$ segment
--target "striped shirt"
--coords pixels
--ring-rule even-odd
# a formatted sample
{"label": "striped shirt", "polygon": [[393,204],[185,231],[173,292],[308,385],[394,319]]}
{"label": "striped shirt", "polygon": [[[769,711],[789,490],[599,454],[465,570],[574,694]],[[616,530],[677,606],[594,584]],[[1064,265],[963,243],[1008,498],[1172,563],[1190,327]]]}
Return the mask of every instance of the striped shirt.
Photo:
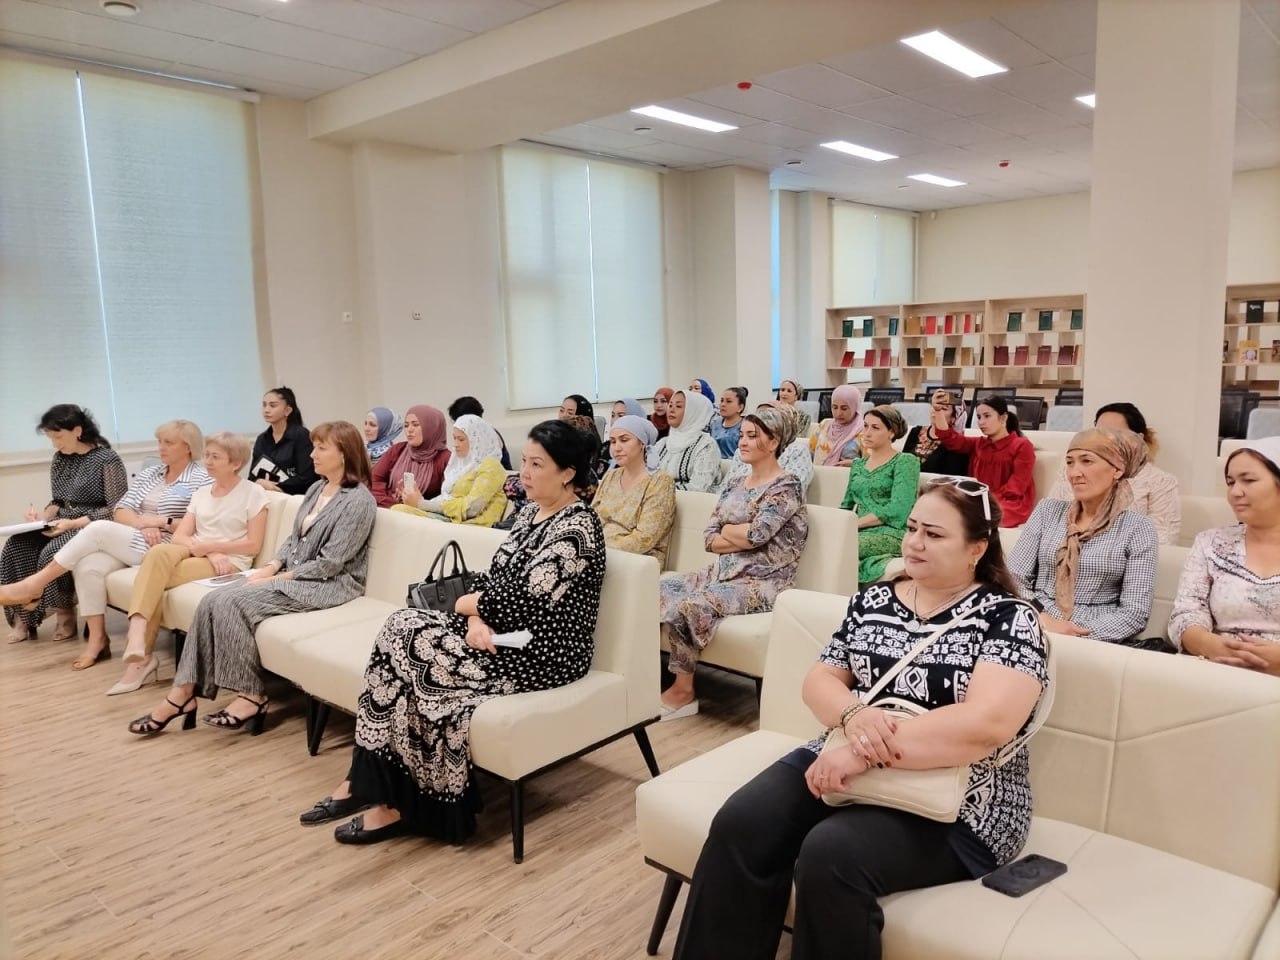
{"label": "striped shirt", "polygon": [[[156,505],[155,512],[158,516],[180,520],[187,511],[192,495],[199,488],[213,482],[201,463],[191,461],[173,484],[165,485],[167,467],[161,464],[141,470],[137,473],[125,494],[116,505],[116,509],[128,509],[141,514],[144,501],[153,501]],[[131,541],[131,547],[139,553],[145,553],[149,547],[141,530],[136,530]],[[163,543],[171,541],[171,532],[161,529]]]}

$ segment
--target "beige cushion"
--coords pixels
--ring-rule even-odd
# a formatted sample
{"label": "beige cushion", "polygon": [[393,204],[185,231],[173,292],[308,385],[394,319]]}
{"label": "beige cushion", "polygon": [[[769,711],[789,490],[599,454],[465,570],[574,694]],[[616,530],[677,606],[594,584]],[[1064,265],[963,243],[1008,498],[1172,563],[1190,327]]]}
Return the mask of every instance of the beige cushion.
{"label": "beige cushion", "polygon": [[1271,915],[1268,922],[1252,956],[1254,960],[1280,960],[1280,906]]}
{"label": "beige cushion", "polygon": [[842,503],[848,484],[850,469],[846,467],[815,465],[814,474],[806,493],[807,503],[838,508]]}
{"label": "beige cushion", "polygon": [[1187,547],[1191,546],[1197,534],[1206,530],[1236,525],[1238,521],[1224,495],[1210,496],[1180,496],[1181,522],[1178,544]]}
{"label": "beige cushion", "polygon": [[[1037,502],[1046,496],[1062,473],[1064,467],[1065,453],[1052,450],[1035,449],[1036,460],[1033,470],[1033,475]],[[1030,437],[1034,432],[1029,431],[1026,436]]]}
{"label": "beige cushion", "polygon": [[1038,459],[1041,452],[1061,454],[1065,455],[1069,442],[1075,435],[1075,431],[1026,430],[1023,435],[1030,441],[1037,452]]}
{"label": "beige cushion", "polygon": [[1168,638],[1168,623],[1177,594],[1178,586],[1189,552],[1189,548],[1169,545],[1161,545],[1157,552],[1156,580],[1151,613],[1147,628],[1141,633],[1143,637],[1162,636]]}

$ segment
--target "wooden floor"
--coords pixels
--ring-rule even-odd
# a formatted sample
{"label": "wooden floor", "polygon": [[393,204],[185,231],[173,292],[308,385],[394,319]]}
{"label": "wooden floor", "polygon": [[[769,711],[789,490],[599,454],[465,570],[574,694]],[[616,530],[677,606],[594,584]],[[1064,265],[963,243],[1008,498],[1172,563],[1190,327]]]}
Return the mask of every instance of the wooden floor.
{"label": "wooden floor", "polygon": [[[339,846],[329,826],[301,828],[296,817],[340,781],[347,768],[354,721],[335,714],[319,756],[309,757],[305,749],[303,697],[279,682],[266,732],[257,738],[198,725],[192,732],[172,726],[154,738],[133,737],[125,725],[160,700],[168,684],[113,698],[103,696],[123,666],[117,658],[78,674],[68,669],[79,642],[51,643],[49,622],[35,642],[0,647],[0,871],[7,945],[0,929],[0,956],[37,960],[158,960],[301,957],[310,960],[581,958],[641,958],[662,879],[642,861],[634,826],[634,788],[649,775],[633,739],[619,741],[533,781],[528,788],[525,862],[512,863],[505,787],[482,780],[487,803],[476,838],[460,849],[407,837],[365,849]],[[649,728],[658,762],[665,769],[756,726],[756,704],[752,682],[709,669],[700,679],[702,715]],[[123,620],[108,619],[117,652],[123,649]],[[661,948],[669,957],[679,919],[679,906]],[[172,650],[165,647],[161,677],[172,676]]]}

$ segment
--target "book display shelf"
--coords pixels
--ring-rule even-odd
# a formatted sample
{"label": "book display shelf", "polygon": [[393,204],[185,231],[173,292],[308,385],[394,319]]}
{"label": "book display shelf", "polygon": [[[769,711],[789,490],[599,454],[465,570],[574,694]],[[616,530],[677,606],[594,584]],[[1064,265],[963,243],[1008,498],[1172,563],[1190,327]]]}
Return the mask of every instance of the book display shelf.
{"label": "book display shelf", "polygon": [[1231,286],[1227,288],[1223,338],[1223,386],[1272,393],[1280,391],[1280,283]]}
{"label": "book display shelf", "polygon": [[1084,343],[1084,297],[1078,295],[1041,298],[1026,298],[989,301],[990,317],[986,339],[985,386],[1013,386],[1030,389],[1041,389],[1080,385]]}

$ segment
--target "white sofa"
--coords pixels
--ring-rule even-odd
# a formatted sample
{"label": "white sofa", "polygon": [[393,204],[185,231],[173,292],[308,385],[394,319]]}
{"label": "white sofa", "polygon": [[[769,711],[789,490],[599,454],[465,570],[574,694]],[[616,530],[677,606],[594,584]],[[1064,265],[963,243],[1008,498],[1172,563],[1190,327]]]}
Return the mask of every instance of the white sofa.
{"label": "white sofa", "polygon": [[[633,734],[652,774],[658,770],[645,728],[658,718],[659,666],[653,654],[653,626],[658,600],[658,564],[651,558],[609,550],[591,669],[583,679],[557,689],[496,698],[477,707],[471,724],[470,747],[476,767],[504,781],[510,789],[514,860],[523,860],[524,786],[532,777],[616,739]],[[255,633],[263,667],[297,685],[308,694],[308,749],[316,754],[331,707],[354,714],[375,636],[388,615],[403,606],[408,585],[424,576],[439,549],[450,539],[458,540],[470,568],[483,570],[506,534],[490,529],[432,521],[381,509],[375,521],[365,595],[333,609],[270,618]],[[179,632],[186,629],[206,588],[190,584],[166,592],[163,614],[165,623]],[[267,540],[259,559],[266,561],[287,534],[301,498],[271,497]],[[108,596],[114,607],[126,608],[136,567],[113,573],[108,579]]]}
{"label": "white sofa", "polygon": [[1208,497],[1206,496],[1180,496],[1181,514],[1181,524],[1178,541],[1180,546],[1190,546],[1198,533],[1211,529],[1235,525],[1238,521],[1224,495]]}
{"label": "white sofa", "polygon": [[[856,519],[852,512],[810,504],[808,508],[809,534],[796,574],[795,588],[852,595],[857,588],[858,546]],[[720,623],[711,642],[703,651],[699,662],[755,678],[758,688],[763,677],[772,613],[733,615]],[[703,532],[718,498],[714,494],[678,491],[676,495],[676,516],[667,557],[666,572],[690,572],[708,566],[716,556],[705,551]],[[668,649],[664,636],[661,649]]]}
{"label": "white sofa", "polygon": [[[1277,889],[1280,878],[1280,684],[1273,678],[1188,658],[1127,649],[1079,638],[1054,637],[1058,688],[1051,718],[1031,744],[1035,816],[1025,853],[1038,853],[1068,863],[1068,873],[1020,899],[1007,898],[973,880],[885,897],[885,960],[1086,958],[1172,960],[1274,960],[1280,947]],[[738,787],[821,729],[800,700],[800,680],[845,613],[848,598],[790,590],[776,603],[758,730],[688,761],[637,788],[637,828],[644,859],[667,875],[647,950],[656,953],[682,883],[690,877],[715,812]]]}

